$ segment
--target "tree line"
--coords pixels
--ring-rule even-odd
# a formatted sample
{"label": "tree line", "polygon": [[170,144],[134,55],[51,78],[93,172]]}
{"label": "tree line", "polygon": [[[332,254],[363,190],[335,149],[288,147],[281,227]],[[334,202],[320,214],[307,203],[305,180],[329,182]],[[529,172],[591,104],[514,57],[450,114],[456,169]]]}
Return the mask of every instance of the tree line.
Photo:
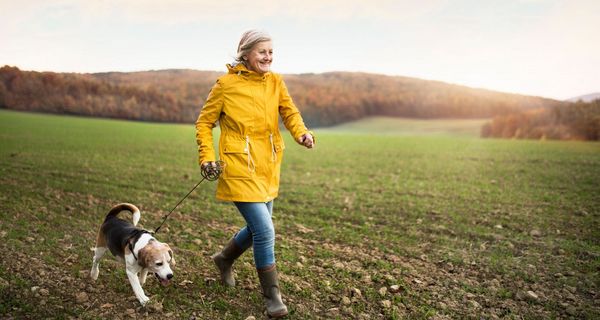
{"label": "tree line", "polygon": [[[21,71],[17,67],[5,66],[0,69],[0,107],[9,109],[116,118],[147,121],[191,123],[195,120],[216,78],[223,73],[206,71],[186,70],[166,70],[122,73],[118,72],[86,74]],[[283,75],[291,94],[307,123],[312,127],[329,126],[370,116],[393,116],[426,119],[441,118],[491,118],[495,116],[503,116],[526,110],[546,109],[564,105],[564,102],[544,98],[498,92],[433,81],[405,77],[345,72],[331,72],[320,74]]]}
{"label": "tree line", "polygon": [[[391,116],[426,119],[443,118],[489,118],[522,110],[551,107],[563,103],[555,100],[477,89],[435,81],[423,80],[413,78],[362,73],[340,72],[331,72],[319,74],[284,75],[284,79],[292,97],[307,123],[312,126],[329,126],[360,119],[369,116]],[[156,88],[160,92],[170,92],[195,107],[197,114],[214,82],[221,73],[191,70],[162,70],[130,73],[118,73],[92,74],[93,77],[114,83]]]}
{"label": "tree line", "polygon": [[133,85],[119,84],[108,81],[102,81],[92,76],[84,74],[22,71],[15,67],[3,66],[0,70],[0,107],[16,110],[90,116],[147,121],[168,122],[189,122],[196,112],[195,108],[186,104],[172,92],[162,92],[153,87],[142,88]]}
{"label": "tree line", "polygon": [[490,122],[483,126],[481,132],[482,137],[512,138],[527,139],[549,139],[572,140],[600,140],[600,98],[591,102],[578,101],[578,102],[561,105],[546,109],[543,108],[519,112],[496,117]]}
{"label": "tree line", "polygon": [[509,114],[515,111],[551,107],[563,103],[555,100],[505,93],[450,84],[442,82],[395,76],[387,76],[363,73],[336,72],[332,73],[285,76],[292,95],[298,104],[307,108],[303,113],[306,118],[320,125],[330,125],[359,119],[368,116],[386,116],[428,119],[451,118],[490,118],[497,115]]}

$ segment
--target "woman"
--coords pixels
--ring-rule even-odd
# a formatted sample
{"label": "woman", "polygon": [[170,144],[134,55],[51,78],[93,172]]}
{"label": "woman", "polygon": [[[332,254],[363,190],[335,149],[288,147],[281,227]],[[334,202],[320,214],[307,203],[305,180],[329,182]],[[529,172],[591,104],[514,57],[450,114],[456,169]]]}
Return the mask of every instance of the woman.
{"label": "woman", "polygon": [[232,201],[248,224],[235,234],[223,250],[212,257],[221,275],[222,282],[230,287],[235,285],[232,269],[233,262],[249,247],[253,246],[254,258],[269,317],[282,317],[288,314],[287,308],[282,301],[278,281],[274,251],[275,234],[272,219],[273,200],[278,196],[280,169],[284,147],[284,143],[279,131],[279,114],[286,127],[298,143],[308,148],[314,147],[314,136],[306,127],[297,108],[294,104],[280,75],[270,72],[273,55],[271,37],[264,32],[251,30],[243,34],[239,43],[235,63],[227,65],[228,74],[220,77],[212,89],[196,123],[196,136],[199,149],[199,162],[203,168],[208,169],[215,166],[216,157],[213,142],[212,130],[218,121],[220,125],[219,156],[226,166],[218,182],[216,197],[221,200]]}

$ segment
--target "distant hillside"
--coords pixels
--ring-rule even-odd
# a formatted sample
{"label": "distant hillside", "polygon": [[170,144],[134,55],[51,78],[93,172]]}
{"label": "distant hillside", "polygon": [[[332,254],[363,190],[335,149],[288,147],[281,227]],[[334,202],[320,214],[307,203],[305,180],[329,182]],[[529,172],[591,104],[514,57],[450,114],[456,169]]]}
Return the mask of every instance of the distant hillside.
{"label": "distant hillside", "polygon": [[[15,67],[0,67],[0,107],[9,109],[73,114],[150,121],[191,123],[195,121],[202,105],[217,77],[223,73],[208,71],[182,70],[168,70],[122,73],[118,72],[85,74],[22,71]],[[555,107],[565,103],[556,100],[477,89],[435,81],[430,81],[404,77],[395,77],[363,73],[333,72],[320,74],[284,75],[285,80],[292,96],[310,126],[329,126],[372,116],[388,116],[427,119],[452,118],[489,118],[524,110]]]}
{"label": "distant hillside", "polygon": [[158,91],[156,87],[148,86],[120,84],[113,81],[104,81],[87,74],[39,72],[20,71],[17,67],[0,67],[0,107],[14,110],[90,116],[146,121],[167,122],[191,122],[197,113],[197,106],[193,106],[178,97],[172,92]]}
{"label": "distant hillside", "polygon": [[575,97],[568,99],[565,101],[574,102],[580,101],[585,102],[590,102],[594,100],[600,99],[600,92],[595,92],[597,93],[592,93]]}
{"label": "distant hillside", "polygon": [[327,126],[359,119],[368,116],[387,116],[426,119],[455,118],[489,118],[522,110],[553,107],[563,102],[537,97],[510,94],[433,81],[397,76],[396,77],[363,73],[335,72],[333,73],[297,75],[287,75],[285,78],[291,93],[298,105],[305,107],[304,116],[312,122]]}
{"label": "distant hillside", "polygon": [[481,132],[482,137],[512,138],[523,139],[546,139],[569,140],[589,140],[596,141],[600,140],[600,98],[591,102],[578,101],[549,109],[541,109],[522,111],[507,115],[495,117],[492,121],[483,126]]}

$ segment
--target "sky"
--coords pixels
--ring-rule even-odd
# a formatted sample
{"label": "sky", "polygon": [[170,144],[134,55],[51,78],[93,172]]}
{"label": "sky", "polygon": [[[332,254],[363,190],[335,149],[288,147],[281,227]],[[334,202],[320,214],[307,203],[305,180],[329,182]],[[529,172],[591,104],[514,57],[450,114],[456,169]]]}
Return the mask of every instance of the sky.
{"label": "sky", "polygon": [[0,65],[12,65],[24,70],[66,72],[135,71],[184,68],[202,70],[225,71],[225,64],[232,62],[241,34],[248,29],[266,30],[273,37],[274,57],[272,70],[279,73],[319,73],[333,71],[354,71],[428,79],[499,91],[547,97],[560,100],[600,91],[600,0],[383,0],[358,1],[350,0],[302,0],[298,1],[240,0],[0,0]]}

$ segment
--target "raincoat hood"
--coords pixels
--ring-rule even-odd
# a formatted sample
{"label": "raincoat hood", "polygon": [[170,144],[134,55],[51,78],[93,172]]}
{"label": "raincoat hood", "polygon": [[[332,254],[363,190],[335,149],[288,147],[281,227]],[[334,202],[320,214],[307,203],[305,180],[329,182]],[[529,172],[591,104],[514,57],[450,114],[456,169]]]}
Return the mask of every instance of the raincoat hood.
{"label": "raincoat hood", "polygon": [[260,79],[271,76],[271,72],[270,71],[266,73],[262,74],[262,75],[254,71],[250,70],[242,63],[237,63],[233,64],[227,64],[226,66],[228,70],[228,74],[236,74],[240,76],[242,76],[246,78],[251,78]]}

